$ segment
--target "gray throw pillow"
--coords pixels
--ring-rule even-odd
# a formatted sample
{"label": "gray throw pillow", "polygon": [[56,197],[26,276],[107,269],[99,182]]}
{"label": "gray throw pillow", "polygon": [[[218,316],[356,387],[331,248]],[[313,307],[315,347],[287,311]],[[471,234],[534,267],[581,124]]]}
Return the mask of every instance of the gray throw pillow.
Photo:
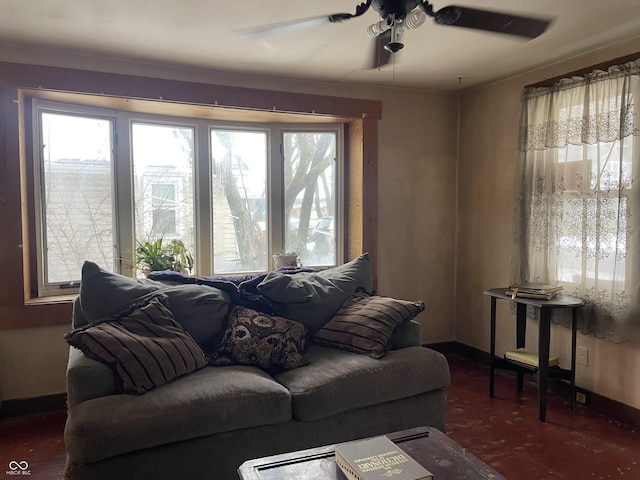
{"label": "gray throw pillow", "polygon": [[228,294],[214,287],[191,284],[168,285],[148,280],[138,280],[104,270],[94,263],[88,261],[83,264],[80,292],[80,304],[84,315],[91,325],[129,309],[132,304],[147,301],[151,298],[160,294],[165,294],[174,317],[206,352],[215,349],[225,329],[227,316],[230,309],[231,301]]}
{"label": "gray throw pillow", "polygon": [[80,304],[84,315],[90,323],[118,314],[126,309],[145,295],[159,290],[159,286],[149,282],[145,282],[118,274],[106,271],[93,262],[85,261],[83,265],[80,289]]}
{"label": "gray throw pillow", "polygon": [[334,317],[317,332],[313,340],[316,344],[368,355],[374,358],[382,358],[390,348],[395,335],[399,328],[412,319],[425,308],[423,302],[414,302],[379,296],[371,296],[360,293],[350,298],[339,310]]}
{"label": "gray throw pillow", "polygon": [[206,352],[216,349],[225,330],[228,314],[231,307],[230,295],[216,288],[204,285],[186,284],[188,285],[177,285],[165,287],[158,291],[168,297],[168,305],[176,319],[182,326]]}
{"label": "gray throw pillow", "polygon": [[339,266],[316,272],[301,272],[293,274],[287,274],[271,271],[257,287],[259,292],[272,300],[281,304],[280,312],[285,317],[296,320],[308,327],[311,336],[328,321],[329,321],[345,301],[358,291],[370,293],[373,287],[373,278],[368,255],[366,253],[352,261]]}

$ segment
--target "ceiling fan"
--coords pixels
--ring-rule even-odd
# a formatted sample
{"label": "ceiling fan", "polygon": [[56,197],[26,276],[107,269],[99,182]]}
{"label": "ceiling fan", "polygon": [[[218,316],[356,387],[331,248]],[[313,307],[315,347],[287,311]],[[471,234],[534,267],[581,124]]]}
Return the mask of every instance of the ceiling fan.
{"label": "ceiling fan", "polygon": [[338,13],[311,17],[244,29],[235,32],[246,35],[256,35],[327,22],[336,23],[345,21],[361,16],[371,8],[380,15],[381,20],[369,26],[366,33],[377,41],[371,68],[377,68],[389,63],[392,53],[397,52],[405,46],[399,40],[400,35],[407,30],[417,28],[424,24],[427,17],[432,17],[438,25],[463,27],[512,35],[532,39],[542,34],[552,22],[546,19],[452,5],[435,10],[428,0],[367,0],[356,7],[355,13]]}

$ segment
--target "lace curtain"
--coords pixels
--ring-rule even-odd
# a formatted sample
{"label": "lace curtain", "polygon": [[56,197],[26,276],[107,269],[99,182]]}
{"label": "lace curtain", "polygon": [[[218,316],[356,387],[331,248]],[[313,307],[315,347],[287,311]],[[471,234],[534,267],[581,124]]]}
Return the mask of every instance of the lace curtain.
{"label": "lace curtain", "polygon": [[[565,285],[564,293],[585,299],[588,305],[580,311],[580,328],[583,333],[617,342],[640,341],[640,184],[637,180],[640,168],[640,59],[605,71],[595,71],[585,76],[561,80],[550,87],[525,89],[522,102],[515,179],[515,211],[510,282],[557,282]],[[570,319],[560,313],[553,321],[570,326]]]}

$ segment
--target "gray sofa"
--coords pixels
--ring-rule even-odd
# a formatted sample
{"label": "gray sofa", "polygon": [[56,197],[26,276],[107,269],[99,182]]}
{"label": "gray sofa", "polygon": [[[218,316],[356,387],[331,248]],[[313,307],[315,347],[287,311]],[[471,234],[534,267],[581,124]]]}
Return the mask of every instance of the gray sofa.
{"label": "gray sofa", "polygon": [[[247,459],[376,435],[422,425],[445,428],[446,388],[450,381],[448,365],[444,356],[420,345],[420,325],[411,319],[399,325],[383,353],[374,355],[313,340],[329,323],[318,322],[307,325],[306,343],[299,365],[267,371],[256,366],[225,361],[197,368],[166,383],[148,388],[142,394],[124,392],[121,372],[108,362],[98,361],[85,345],[71,346],[67,373],[68,417],[65,432],[67,459],[65,474],[67,479],[186,479],[190,478],[237,479],[237,468]],[[210,352],[229,339],[230,312],[247,299],[208,284],[179,284],[175,282],[137,281],[104,272],[93,264],[85,264],[80,295],[74,303],[73,332],[88,333],[129,304],[141,305],[147,297],[165,296],[175,319],[204,352]],[[342,295],[350,299],[356,292],[370,287],[369,278],[362,281],[353,272],[368,266],[368,259],[362,257],[322,276],[320,297],[337,285]],[[317,273],[276,274],[253,281],[254,287],[273,278],[291,288],[291,280],[317,280]],[[300,302],[286,306],[280,301],[277,307],[292,318],[305,310]],[[316,311],[346,303],[343,298],[330,307],[306,305]],[[266,299],[249,296],[253,303]]]}

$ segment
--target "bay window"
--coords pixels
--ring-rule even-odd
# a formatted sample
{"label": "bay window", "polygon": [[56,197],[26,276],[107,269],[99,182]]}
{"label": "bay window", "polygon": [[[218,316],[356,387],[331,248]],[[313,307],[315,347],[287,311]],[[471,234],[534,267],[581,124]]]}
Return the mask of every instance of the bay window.
{"label": "bay window", "polygon": [[136,244],[161,239],[181,241],[195,258],[194,275],[222,275],[265,271],[272,268],[271,255],[280,250],[297,250],[304,266],[325,268],[342,262],[341,248],[343,195],[343,127],[340,123],[312,124],[225,122],[210,119],[160,116],[34,99],[32,106],[36,205],[38,296],[72,293],[78,287],[83,261],[92,260],[107,270],[130,275],[140,275],[134,261]]}

